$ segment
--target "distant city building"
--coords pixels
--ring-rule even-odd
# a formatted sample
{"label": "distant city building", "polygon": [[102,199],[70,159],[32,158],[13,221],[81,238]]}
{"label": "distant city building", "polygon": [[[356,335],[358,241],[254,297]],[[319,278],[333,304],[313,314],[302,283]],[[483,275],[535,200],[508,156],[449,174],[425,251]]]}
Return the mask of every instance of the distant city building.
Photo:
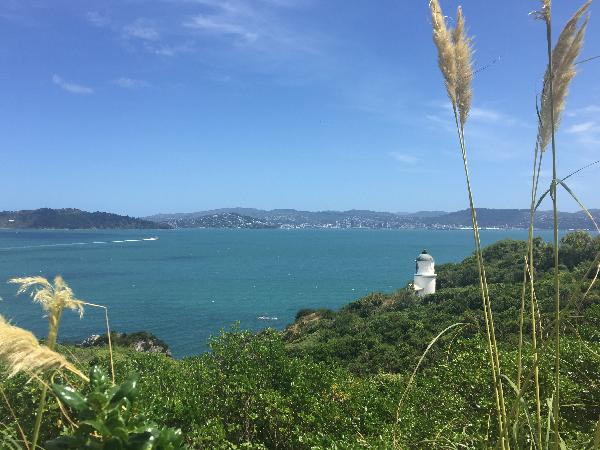
{"label": "distant city building", "polygon": [[421,254],[417,257],[415,271],[413,286],[417,295],[422,296],[435,293],[436,287],[436,274],[434,268],[435,263],[433,257],[427,253],[427,250],[423,250]]}

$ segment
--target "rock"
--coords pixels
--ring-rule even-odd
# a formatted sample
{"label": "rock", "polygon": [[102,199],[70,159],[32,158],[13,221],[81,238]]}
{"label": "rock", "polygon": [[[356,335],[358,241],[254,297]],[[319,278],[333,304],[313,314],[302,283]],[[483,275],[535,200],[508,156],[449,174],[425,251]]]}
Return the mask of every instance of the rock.
{"label": "rock", "polygon": [[[143,331],[128,334],[126,333],[112,332],[111,335],[112,346],[127,347],[139,352],[158,353],[164,354],[167,356],[172,357],[171,351],[166,343],[151,333]],[[108,339],[106,334],[100,335],[94,334],[85,339],[76,346],[86,348],[103,346],[108,345]]]}

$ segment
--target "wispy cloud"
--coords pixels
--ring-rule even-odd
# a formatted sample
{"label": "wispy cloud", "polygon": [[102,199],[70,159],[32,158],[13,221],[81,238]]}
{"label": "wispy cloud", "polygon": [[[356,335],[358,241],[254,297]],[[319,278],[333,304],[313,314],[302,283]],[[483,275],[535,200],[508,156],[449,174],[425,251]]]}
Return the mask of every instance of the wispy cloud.
{"label": "wispy cloud", "polygon": [[84,95],[93,94],[94,90],[91,88],[86,86],[65,81],[64,79],[56,74],[52,75],[52,82],[58,86],[62,89],[73,94]]}
{"label": "wispy cloud", "polygon": [[243,25],[229,22],[224,19],[216,17],[209,17],[205,15],[199,14],[184,22],[185,27],[216,35],[229,35],[239,37],[246,41],[256,41],[258,34],[244,27]]}
{"label": "wispy cloud", "polygon": [[405,164],[413,165],[417,164],[420,160],[416,157],[412,155],[406,153],[395,151],[391,151],[393,152],[388,152],[388,156],[389,156],[398,162]]}
{"label": "wispy cloud", "polygon": [[565,114],[570,117],[579,117],[587,115],[600,113],[600,105],[598,105],[592,104],[581,108],[571,109],[572,110],[567,110]]}
{"label": "wispy cloud", "polygon": [[119,87],[126,89],[136,89],[148,87],[151,85],[147,81],[143,80],[130,78],[126,77],[122,77],[117,79],[113,80],[113,84]]}
{"label": "wispy cloud", "polygon": [[593,104],[572,110],[569,116],[577,121],[571,123],[564,131],[574,137],[577,143],[581,144],[588,149],[595,149],[600,143],[600,106],[598,105]]}
{"label": "wispy cloud", "polygon": [[127,25],[123,28],[123,32],[126,37],[142,39],[148,41],[158,41],[160,37],[159,33],[155,27],[153,22],[147,19],[141,18]]}
{"label": "wispy cloud", "polygon": [[86,13],[86,19],[93,25],[97,27],[105,27],[109,25],[110,21],[109,17],[96,11],[90,11]]}
{"label": "wispy cloud", "polygon": [[569,127],[565,130],[567,133],[574,134],[578,134],[587,133],[599,129],[599,125],[592,121],[588,121],[581,123],[575,124]]}
{"label": "wispy cloud", "polygon": [[470,112],[470,116],[472,120],[486,123],[503,125],[508,126],[524,126],[525,124],[520,120],[512,116],[497,110],[488,108],[477,107],[473,107]]}
{"label": "wispy cloud", "polygon": [[298,55],[319,54],[325,39],[315,34],[312,30],[305,28],[301,30],[295,29],[285,17],[284,10],[298,6],[301,2],[297,0],[263,0],[259,4],[251,6],[246,2],[239,0],[196,0],[195,3],[202,6],[203,10],[191,15],[181,24],[192,36],[201,37],[209,36],[215,38],[228,39],[235,44],[243,43],[247,45],[232,47],[237,51],[243,50],[250,53],[254,56],[259,56],[273,60],[285,60]]}

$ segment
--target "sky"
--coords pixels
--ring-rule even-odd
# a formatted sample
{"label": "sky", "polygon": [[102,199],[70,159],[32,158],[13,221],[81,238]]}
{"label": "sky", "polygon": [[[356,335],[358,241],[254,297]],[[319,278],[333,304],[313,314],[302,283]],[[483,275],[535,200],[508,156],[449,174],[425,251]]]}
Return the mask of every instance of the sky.
{"label": "sky", "polygon": [[[311,210],[367,209],[385,211],[456,210],[468,207],[462,162],[433,42],[427,0],[52,0],[2,0],[0,10],[0,210],[70,207],[141,216],[162,212],[189,212],[223,207],[288,208]],[[545,26],[528,14],[540,5],[534,0],[463,1],[463,10],[476,52],[473,108],[465,130],[476,206],[496,208],[528,208],[536,122],[535,104],[545,66]],[[559,177],[600,158],[600,58],[578,66],[557,138]],[[570,179],[570,185],[587,207],[599,208],[600,163]],[[600,20],[594,4],[581,60],[600,54]],[[557,31],[581,2],[554,0],[554,26]],[[566,192],[559,192],[558,205],[564,212],[580,209]],[[456,13],[457,1],[440,1],[451,25]],[[546,152],[542,185],[550,184],[550,156]]]}

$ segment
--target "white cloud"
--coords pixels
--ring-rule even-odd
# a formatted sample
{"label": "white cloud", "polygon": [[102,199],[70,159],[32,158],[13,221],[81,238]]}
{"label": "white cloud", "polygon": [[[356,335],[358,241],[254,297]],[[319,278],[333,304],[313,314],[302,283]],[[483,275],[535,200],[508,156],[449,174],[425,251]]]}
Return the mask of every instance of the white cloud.
{"label": "white cloud", "polygon": [[593,104],[580,108],[573,109],[571,110],[567,110],[565,114],[570,117],[578,117],[580,116],[593,114],[600,113],[600,105],[597,105]]}
{"label": "white cloud", "polygon": [[568,133],[574,134],[578,134],[587,133],[591,131],[595,131],[598,127],[598,126],[595,122],[591,121],[575,124],[564,130]]}
{"label": "white cloud", "polygon": [[251,31],[243,26],[244,25],[229,22],[224,19],[216,17],[209,17],[201,14],[193,17],[184,23],[185,27],[217,35],[231,35],[240,37],[247,41],[255,41],[259,35],[255,32]]}
{"label": "white cloud", "polygon": [[92,88],[85,86],[69,82],[66,81],[59,76],[55,74],[52,77],[52,82],[64,90],[71,93],[75,94],[84,95],[91,94],[95,91]]}
{"label": "white cloud", "polygon": [[199,13],[190,15],[181,25],[195,38],[201,35],[228,39],[236,43],[242,43],[247,45],[233,47],[234,51],[243,51],[251,53],[253,57],[259,57],[261,62],[276,63],[299,56],[320,55],[327,40],[323,35],[318,35],[306,27],[300,30],[292,27],[281,13],[281,9],[298,6],[296,1],[263,0],[260,4],[249,5],[249,2],[238,0],[195,0],[203,9]]}
{"label": "white cloud", "polygon": [[495,123],[500,121],[504,116],[500,113],[493,110],[476,107],[473,107],[470,113],[470,117],[475,120],[479,120],[487,122],[491,122]]}
{"label": "white cloud", "polygon": [[400,163],[413,165],[419,162],[419,158],[416,157],[412,155],[400,152],[394,151],[388,153],[388,157],[389,156]]}
{"label": "white cloud", "polygon": [[148,41],[158,41],[160,37],[159,33],[154,26],[152,22],[146,19],[138,19],[123,28],[124,34],[128,37],[132,37]]}
{"label": "white cloud", "polygon": [[526,126],[523,122],[516,118],[502,112],[493,109],[477,107],[473,107],[471,110],[469,115],[472,120],[481,122],[485,123],[502,125],[509,126]]}
{"label": "white cloud", "polygon": [[107,16],[100,13],[96,11],[90,11],[86,13],[86,19],[92,24],[97,27],[104,27],[110,24],[110,20]]}
{"label": "white cloud", "polygon": [[112,82],[117,86],[126,89],[135,89],[142,88],[150,86],[148,82],[144,80],[134,79],[126,77],[120,77]]}

